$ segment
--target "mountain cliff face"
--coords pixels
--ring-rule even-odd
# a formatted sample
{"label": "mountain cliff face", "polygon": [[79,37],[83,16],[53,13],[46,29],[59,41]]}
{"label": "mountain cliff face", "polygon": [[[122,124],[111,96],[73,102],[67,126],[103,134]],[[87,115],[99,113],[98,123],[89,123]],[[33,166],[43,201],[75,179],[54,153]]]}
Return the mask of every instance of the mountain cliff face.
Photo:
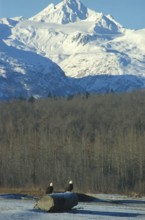
{"label": "mountain cliff face", "polygon": [[128,91],[140,88],[144,88],[145,66],[145,29],[141,30],[130,30],[126,29],[120,24],[110,15],[105,15],[89,9],[82,4],[80,0],[64,0],[57,5],[51,4],[42,11],[30,19],[26,19],[22,17],[7,19],[5,18],[0,20],[0,86],[0,98],[6,97],[31,96],[47,96],[50,92],[55,95],[66,95],[84,91],[95,92],[107,92],[111,90],[115,92],[124,91]]}

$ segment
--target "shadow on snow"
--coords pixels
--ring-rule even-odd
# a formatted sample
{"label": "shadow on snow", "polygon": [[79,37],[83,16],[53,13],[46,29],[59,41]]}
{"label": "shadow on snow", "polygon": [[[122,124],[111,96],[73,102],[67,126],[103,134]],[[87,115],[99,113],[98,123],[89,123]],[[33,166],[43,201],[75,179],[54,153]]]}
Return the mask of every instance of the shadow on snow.
{"label": "shadow on snow", "polygon": [[137,213],[120,212],[108,212],[100,211],[84,210],[80,210],[74,209],[76,210],[73,210],[69,213],[78,214],[88,215],[99,216],[103,216],[118,217],[133,217],[135,218],[139,216],[144,216],[143,214]]}

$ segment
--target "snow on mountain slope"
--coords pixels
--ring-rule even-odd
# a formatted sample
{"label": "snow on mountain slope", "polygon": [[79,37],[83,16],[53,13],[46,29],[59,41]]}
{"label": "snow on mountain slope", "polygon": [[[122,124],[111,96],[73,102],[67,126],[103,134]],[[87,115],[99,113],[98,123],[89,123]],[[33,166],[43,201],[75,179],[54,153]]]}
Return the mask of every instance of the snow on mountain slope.
{"label": "snow on mountain slope", "polygon": [[117,93],[124,92],[129,92],[134,90],[141,89],[145,88],[145,78],[140,77],[131,75],[107,75],[103,74],[105,75],[99,75],[83,77],[84,78],[77,79],[77,83],[84,86],[86,92],[91,93],[108,93],[113,92]]}
{"label": "snow on mountain slope", "polygon": [[13,19],[7,18],[0,19],[0,39],[3,39],[10,35],[11,35],[11,29],[19,22],[23,20],[23,19],[22,17],[19,17],[15,18],[11,18]]}
{"label": "snow on mountain slope", "polygon": [[[144,88],[145,66],[145,29],[141,30],[127,30],[121,25],[111,16],[96,12],[85,7],[80,0],[64,0],[57,5],[51,4],[35,16],[29,19],[25,19],[21,17],[9,19],[0,19],[0,70],[1,80],[13,78],[17,81],[25,88],[25,92],[33,94],[32,89],[35,86],[35,95],[38,86],[40,95],[48,94],[50,90],[55,94],[62,93],[60,94],[72,93],[80,91],[86,91],[93,92],[106,91],[128,91],[135,88]],[[24,80],[20,83],[20,79],[16,75],[21,76]],[[39,78],[46,79],[42,82]],[[25,82],[29,80],[29,85]],[[1,48],[5,48],[4,52]],[[105,77],[110,75],[113,77]]]}
{"label": "snow on mountain slope", "polygon": [[108,74],[112,75],[129,74],[145,76],[145,30],[133,31],[135,30],[126,30],[123,36],[118,36],[112,39],[101,41],[98,43],[97,38],[93,43],[89,42],[88,45],[84,46],[82,51],[76,52],[71,55],[66,59],[59,64],[66,74],[66,75],[75,77],[79,78],[84,76],[93,75]]}
{"label": "snow on mountain slope", "polygon": [[96,13],[95,17],[97,18],[94,19],[94,16],[93,16],[88,17],[88,21],[90,20],[91,22],[91,17],[93,17],[93,18],[95,22],[93,26],[93,27],[92,31],[96,33],[107,34],[112,34],[121,33],[125,30],[124,29],[119,23],[115,21],[111,15],[105,15],[102,13]]}
{"label": "snow on mountain slope", "polygon": [[40,97],[47,97],[50,93],[58,96],[63,95],[63,96],[74,93],[74,89],[71,84],[68,80],[64,75],[63,71],[54,63],[50,60],[30,51],[24,51],[13,47],[6,44],[0,39],[0,99],[6,99],[24,97],[26,98],[31,96]]}
{"label": "snow on mountain slope", "polygon": [[20,17],[8,18],[4,18],[0,19],[0,24],[7,25],[10,27],[14,27],[18,22],[25,20],[25,18],[21,16]]}

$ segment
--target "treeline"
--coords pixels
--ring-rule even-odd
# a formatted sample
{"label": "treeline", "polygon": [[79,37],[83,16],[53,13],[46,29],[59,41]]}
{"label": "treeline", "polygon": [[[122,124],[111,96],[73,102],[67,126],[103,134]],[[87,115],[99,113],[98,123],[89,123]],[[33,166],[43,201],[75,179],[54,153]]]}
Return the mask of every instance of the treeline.
{"label": "treeline", "polygon": [[75,187],[75,191],[90,192],[123,193],[135,192],[145,194],[145,91],[124,94],[93,95],[77,96],[69,98],[49,98],[44,100],[26,101],[20,100],[0,103],[0,187],[46,187],[50,181],[54,181],[55,190],[64,189],[67,182],[72,179]]}

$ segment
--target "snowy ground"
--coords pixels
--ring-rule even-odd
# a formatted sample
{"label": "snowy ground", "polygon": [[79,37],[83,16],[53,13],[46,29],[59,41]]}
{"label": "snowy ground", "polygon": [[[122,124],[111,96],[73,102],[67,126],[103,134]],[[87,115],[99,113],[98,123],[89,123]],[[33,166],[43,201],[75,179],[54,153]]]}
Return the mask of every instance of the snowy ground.
{"label": "snowy ground", "polygon": [[36,202],[34,198],[28,197],[23,197],[19,195],[0,195],[0,220],[34,220],[32,219],[39,220],[77,220],[88,220],[92,219],[101,220],[120,220],[120,219],[124,220],[145,219],[145,198],[135,199],[124,196],[110,195],[97,195],[97,198],[95,202],[83,203],[79,203],[71,212],[61,213],[46,213],[38,210],[34,208]]}

